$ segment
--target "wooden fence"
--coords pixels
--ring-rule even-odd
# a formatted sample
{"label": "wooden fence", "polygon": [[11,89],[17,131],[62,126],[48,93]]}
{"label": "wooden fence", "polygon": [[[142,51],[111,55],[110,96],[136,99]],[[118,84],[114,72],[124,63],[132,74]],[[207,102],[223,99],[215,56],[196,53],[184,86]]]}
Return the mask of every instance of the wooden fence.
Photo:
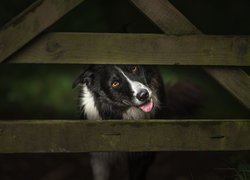
{"label": "wooden fence", "polygon": [[[166,0],[131,0],[133,4],[152,20],[165,34],[132,34],[56,33],[47,34],[37,37],[40,33],[73,8],[84,1],[82,0],[61,1],[57,0],[38,0],[17,17],[0,29],[0,63],[22,63],[85,64],[94,63],[101,64],[120,64],[125,63],[173,65],[201,65],[215,79],[250,110],[250,78],[240,67],[250,65],[250,36],[205,36]],[[50,120],[28,120],[10,121],[0,120],[0,153],[23,153],[46,152],[78,152],[101,151],[195,151],[208,151],[221,150],[225,151],[238,150],[250,150],[250,121],[246,119],[221,120],[211,119],[209,120],[188,120],[110,121]],[[229,68],[220,66],[234,66]]]}

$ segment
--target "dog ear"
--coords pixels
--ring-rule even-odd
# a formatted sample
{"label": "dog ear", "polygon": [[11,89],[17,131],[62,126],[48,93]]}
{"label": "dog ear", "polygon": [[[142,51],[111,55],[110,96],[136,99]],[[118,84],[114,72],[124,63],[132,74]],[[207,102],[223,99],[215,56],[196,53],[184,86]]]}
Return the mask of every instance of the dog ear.
{"label": "dog ear", "polygon": [[73,83],[72,86],[72,88],[74,88],[78,86],[79,84],[83,85],[84,84],[89,85],[91,82],[92,77],[93,73],[92,68],[93,70],[94,65],[88,65],[84,66],[84,67],[81,73],[76,79]]}

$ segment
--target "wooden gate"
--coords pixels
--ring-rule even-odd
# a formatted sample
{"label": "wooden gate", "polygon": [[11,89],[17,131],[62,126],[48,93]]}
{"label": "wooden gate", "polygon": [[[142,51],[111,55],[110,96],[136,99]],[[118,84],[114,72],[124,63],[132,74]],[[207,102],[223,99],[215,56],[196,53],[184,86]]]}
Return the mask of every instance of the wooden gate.
{"label": "wooden gate", "polygon": [[[67,1],[55,0],[38,0],[13,20],[4,26],[0,32],[0,62],[4,63],[71,64],[131,64],[192,65],[204,66],[205,70],[249,109],[250,105],[250,78],[239,66],[250,66],[250,36],[205,36],[166,0],[130,0],[166,34],[124,34],[70,33],[51,33],[37,37],[42,31],[56,21],[73,8],[80,4],[84,0],[71,0]],[[209,120],[170,120],[110,121],[52,120],[36,120],[0,121],[0,153],[69,152],[112,151],[195,151],[208,151],[221,150],[225,151],[240,150],[250,150],[250,121],[246,119],[229,119],[221,120],[211,119]],[[229,68],[223,66],[234,66]]]}

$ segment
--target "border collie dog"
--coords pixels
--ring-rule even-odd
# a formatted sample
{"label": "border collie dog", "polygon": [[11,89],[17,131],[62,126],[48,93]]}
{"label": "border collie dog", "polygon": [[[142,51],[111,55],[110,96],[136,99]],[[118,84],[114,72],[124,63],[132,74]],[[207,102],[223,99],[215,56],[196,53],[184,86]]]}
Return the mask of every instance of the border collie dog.
{"label": "border collie dog", "polygon": [[[164,86],[158,69],[154,66],[132,65],[86,65],[80,75],[73,84],[73,87],[80,86],[80,105],[81,115],[83,119],[94,120],[116,119],[137,120],[141,119],[162,118],[163,114],[161,108],[164,99]],[[91,153],[91,163],[94,179],[95,180],[108,180],[110,176],[111,167],[119,161],[124,161],[128,162],[128,168],[130,180],[141,180],[145,179],[146,171],[153,158],[153,153],[145,152],[132,153],[110,152],[97,152],[95,153]]]}

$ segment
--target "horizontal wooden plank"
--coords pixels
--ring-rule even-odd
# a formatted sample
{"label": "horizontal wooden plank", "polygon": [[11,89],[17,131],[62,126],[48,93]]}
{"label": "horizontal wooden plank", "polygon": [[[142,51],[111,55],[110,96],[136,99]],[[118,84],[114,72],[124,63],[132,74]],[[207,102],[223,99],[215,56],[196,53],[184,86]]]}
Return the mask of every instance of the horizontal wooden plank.
{"label": "horizontal wooden plank", "polygon": [[250,120],[242,120],[238,119],[236,120],[166,120],[114,121],[97,121],[67,120],[42,120],[0,121],[0,153],[29,153],[52,152],[80,152],[103,151],[199,151],[227,151],[250,150]]}
{"label": "horizontal wooden plank", "polygon": [[239,66],[250,65],[250,42],[250,36],[235,36],[231,37],[227,36],[205,36],[199,35],[177,36],[173,36],[149,34],[109,34],[87,33],[52,33],[41,37],[13,57],[7,62],[12,63],[58,63],[87,64],[160,64],[171,65],[175,64],[186,65],[232,65]]}
{"label": "horizontal wooden plank", "polygon": [[250,109],[250,79],[249,75],[242,70],[241,69],[233,68],[227,68],[209,67],[211,68],[206,68],[206,71],[213,77],[224,87],[228,90],[241,102],[249,109]]}
{"label": "horizontal wooden plank", "polygon": [[51,25],[68,12],[73,8],[80,4],[84,0],[72,0],[68,1],[56,0],[37,0],[29,7],[19,15],[0,29],[0,62],[1,62],[35,37],[45,29]]}

